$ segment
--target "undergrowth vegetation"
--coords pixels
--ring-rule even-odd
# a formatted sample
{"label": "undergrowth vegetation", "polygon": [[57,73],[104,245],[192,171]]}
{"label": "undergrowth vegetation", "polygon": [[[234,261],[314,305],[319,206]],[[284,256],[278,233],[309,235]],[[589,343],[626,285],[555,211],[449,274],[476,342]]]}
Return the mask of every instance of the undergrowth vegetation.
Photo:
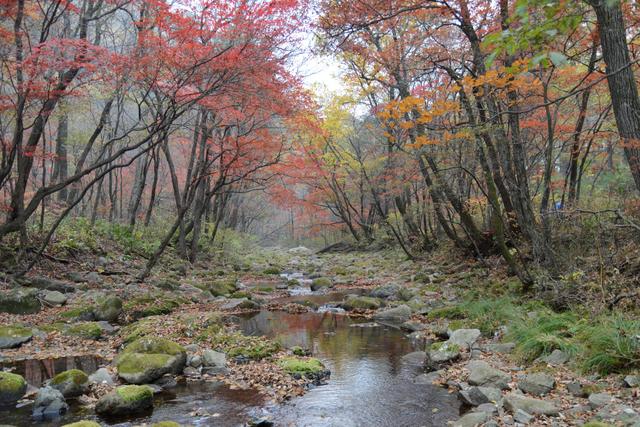
{"label": "undergrowth vegetation", "polygon": [[431,320],[448,319],[452,324],[472,328],[479,328],[484,335],[496,334],[501,326],[508,325],[502,332],[505,340],[513,341],[516,345],[515,356],[523,362],[532,362],[558,349],[572,356],[573,363],[582,371],[604,374],[615,373],[640,368],[640,321],[629,315],[606,313],[590,318],[588,313],[581,313],[579,309],[562,312],[556,312],[538,302],[519,304],[514,297],[500,297],[498,298],[471,298],[457,305],[443,307],[432,311],[428,316]]}

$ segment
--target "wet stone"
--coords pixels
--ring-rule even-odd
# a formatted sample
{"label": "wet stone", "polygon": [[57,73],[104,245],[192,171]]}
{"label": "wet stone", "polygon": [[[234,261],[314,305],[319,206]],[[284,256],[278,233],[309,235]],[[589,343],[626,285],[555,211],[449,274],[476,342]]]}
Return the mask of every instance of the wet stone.
{"label": "wet stone", "polygon": [[65,401],[63,394],[59,391],[51,387],[44,387],[38,391],[33,406],[32,414],[35,419],[45,419],[56,418],[64,414],[68,410],[68,406]]}

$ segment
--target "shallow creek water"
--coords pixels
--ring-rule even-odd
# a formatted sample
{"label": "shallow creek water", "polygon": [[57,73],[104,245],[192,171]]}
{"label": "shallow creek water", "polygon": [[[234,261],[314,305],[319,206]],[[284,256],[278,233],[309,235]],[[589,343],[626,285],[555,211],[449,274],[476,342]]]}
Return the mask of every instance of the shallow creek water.
{"label": "shallow creek water", "polygon": [[[417,350],[420,345],[412,342],[398,329],[351,318],[322,306],[317,312],[297,314],[264,311],[240,317],[238,323],[241,330],[247,335],[263,335],[280,341],[285,347],[300,346],[307,348],[331,370],[331,376],[326,384],[312,388],[303,396],[281,405],[270,404],[252,390],[233,390],[223,384],[207,383],[183,383],[172,389],[156,396],[152,413],[142,415],[128,421],[97,420],[104,424],[125,426],[169,420],[189,425],[206,426],[241,426],[254,416],[267,416],[278,426],[391,426],[395,427],[432,426],[445,426],[448,420],[458,419],[459,401],[444,389],[414,381],[422,371],[411,359],[404,356]],[[29,405],[10,412],[0,411],[0,423],[18,426],[35,425],[30,417],[31,409]],[[320,305],[343,299],[346,293],[313,294],[299,290],[286,300],[301,299],[310,300]],[[71,409],[64,417],[55,421],[38,423],[44,426],[57,426],[83,419],[97,419],[92,413],[84,413],[81,407],[71,403]]]}

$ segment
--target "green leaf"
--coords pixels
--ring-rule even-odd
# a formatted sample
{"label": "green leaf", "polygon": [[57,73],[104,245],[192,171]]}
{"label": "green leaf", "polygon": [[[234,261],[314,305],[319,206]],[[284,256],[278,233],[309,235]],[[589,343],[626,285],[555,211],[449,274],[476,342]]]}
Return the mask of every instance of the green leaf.
{"label": "green leaf", "polygon": [[567,63],[567,57],[563,54],[559,52],[555,51],[549,53],[549,57],[553,64],[557,67],[564,65]]}

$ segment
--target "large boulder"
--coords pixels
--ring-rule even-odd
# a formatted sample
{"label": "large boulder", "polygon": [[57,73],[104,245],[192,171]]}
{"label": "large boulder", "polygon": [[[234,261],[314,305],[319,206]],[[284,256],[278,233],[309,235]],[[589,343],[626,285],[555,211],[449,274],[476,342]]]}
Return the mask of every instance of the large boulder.
{"label": "large boulder", "polygon": [[519,410],[521,410],[529,414],[536,415],[545,415],[554,416],[558,415],[559,410],[553,403],[538,399],[527,397],[522,394],[515,392],[513,392],[506,395],[504,399],[504,404],[507,409],[515,413]]}
{"label": "large boulder", "polygon": [[396,323],[402,323],[406,321],[410,318],[412,312],[410,308],[406,305],[401,305],[396,307],[376,312],[373,316],[374,319],[382,321],[386,321]]}
{"label": "large boulder", "polygon": [[509,389],[508,383],[512,380],[510,375],[492,367],[487,363],[483,361],[472,361],[467,366],[470,373],[468,380],[469,384],[479,386],[495,387],[501,389]]}
{"label": "large boulder", "polygon": [[542,373],[533,373],[525,376],[517,383],[520,390],[526,393],[538,396],[541,396],[546,394],[555,388],[555,380],[552,376]]}
{"label": "large boulder", "polygon": [[125,385],[117,388],[113,391],[101,397],[96,404],[95,409],[96,413],[103,416],[111,417],[115,417],[127,415],[144,411],[153,407],[153,389],[145,385],[140,386],[136,385]]}
{"label": "large boulder", "polygon": [[20,346],[24,343],[32,339],[33,334],[31,329],[18,326],[2,326],[0,329],[0,349],[16,348]]}
{"label": "large boulder", "polygon": [[122,312],[123,308],[123,304],[121,299],[115,296],[110,296],[99,302],[93,310],[95,319],[100,321],[115,322],[118,318]]}
{"label": "large boulder", "polygon": [[0,292],[0,312],[15,314],[31,314],[39,312],[42,306],[38,298],[38,291],[35,289],[23,288],[19,287],[6,291]]}
{"label": "large boulder", "polygon": [[27,389],[27,383],[23,377],[19,375],[7,372],[0,371],[0,407],[12,405],[14,404],[23,397]]}
{"label": "large boulder", "polygon": [[481,335],[480,330],[476,329],[457,329],[451,333],[448,341],[452,344],[456,345],[462,349],[470,349],[473,345],[478,339]]}
{"label": "large boulder", "polygon": [[68,406],[65,401],[64,397],[61,392],[51,387],[47,386],[39,390],[34,401],[32,412],[32,416],[37,419],[50,418],[56,418],[64,414],[68,410]]}
{"label": "large boulder", "polygon": [[87,391],[89,384],[89,377],[83,371],[76,369],[72,369],[60,373],[53,378],[50,383],[51,387],[61,392],[64,397],[76,397],[82,395]]}
{"label": "large boulder", "polygon": [[159,378],[168,373],[177,374],[181,373],[186,363],[186,352],[184,348],[178,344],[163,338],[153,337],[145,337],[137,340],[128,345],[118,357],[116,363],[118,374],[122,379],[129,383],[136,384],[142,384],[149,383]]}

